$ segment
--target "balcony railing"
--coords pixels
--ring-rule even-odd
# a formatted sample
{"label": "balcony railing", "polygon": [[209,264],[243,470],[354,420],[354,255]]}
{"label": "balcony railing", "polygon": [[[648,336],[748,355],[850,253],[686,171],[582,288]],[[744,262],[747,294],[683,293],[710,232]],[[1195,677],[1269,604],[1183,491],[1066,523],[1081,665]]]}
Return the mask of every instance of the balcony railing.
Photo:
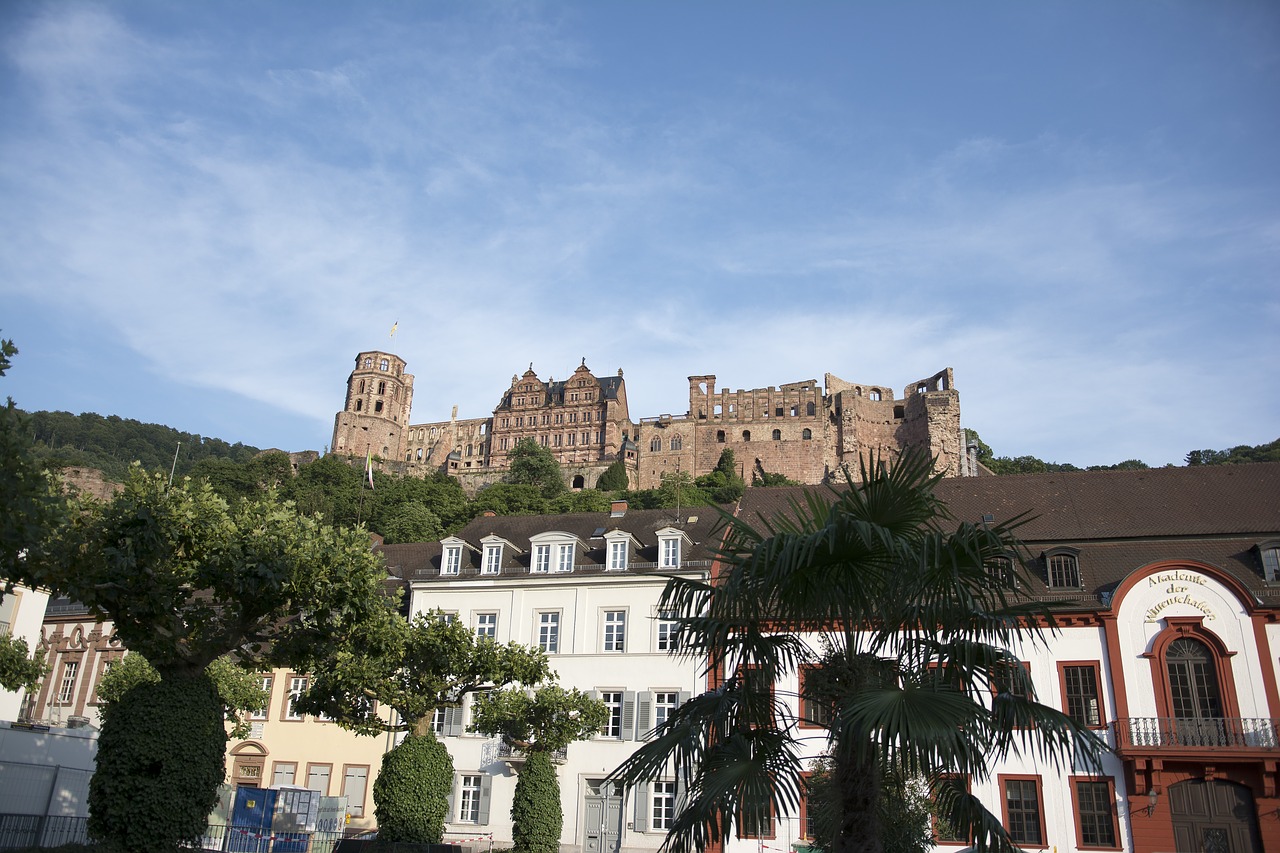
{"label": "balcony railing", "polygon": [[[498,741],[486,745],[484,751],[484,763],[494,760],[502,760],[512,764],[523,763],[527,758],[527,753],[515,748],[503,741]],[[551,761],[562,764],[567,758],[567,747],[550,752]]]}
{"label": "balcony railing", "polygon": [[1152,717],[1119,719],[1114,722],[1117,746],[1120,752],[1131,750],[1166,749],[1174,750],[1201,749],[1280,750],[1280,720],[1268,718],[1185,718]]}

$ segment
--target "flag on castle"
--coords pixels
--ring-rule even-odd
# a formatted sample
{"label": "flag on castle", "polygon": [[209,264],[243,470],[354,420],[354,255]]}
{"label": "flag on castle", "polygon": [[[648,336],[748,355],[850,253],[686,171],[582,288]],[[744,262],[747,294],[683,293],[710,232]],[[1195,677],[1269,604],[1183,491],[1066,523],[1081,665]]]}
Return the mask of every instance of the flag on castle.
{"label": "flag on castle", "polygon": [[393,341],[398,328],[398,320],[393,323],[393,325],[391,328],[389,337]]}
{"label": "flag on castle", "polygon": [[374,489],[373,470],[371,455],[371,448],[367,448],[366,459],[365,473],[370,489]]}

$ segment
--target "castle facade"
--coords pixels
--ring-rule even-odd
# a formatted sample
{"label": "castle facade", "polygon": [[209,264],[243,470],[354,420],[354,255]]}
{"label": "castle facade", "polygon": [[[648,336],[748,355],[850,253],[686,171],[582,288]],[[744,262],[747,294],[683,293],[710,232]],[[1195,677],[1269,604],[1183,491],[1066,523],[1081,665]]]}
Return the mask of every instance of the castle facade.
{"label": "castle facade", "polygon": [[458,478],[470,493],[501,479],[509,465],[508,454],[521,439],[532,439],[555,455],[572,488],[591,488],[613,461],[624,460],[632,489],[658,488],[664,476],[680,471],[696,478],[713,470],[725,449],[732,449],[744,480],[768,471],[808,485],[828,481],[846,465],[856,474],[859,458],[871,453],[891,459],[909,447],[924,450],[937,460],[937,469],[946,476],[961,476],[967,469],[958,395],[951,368],[907,385],[898,396],[890,386],[852,383],[826,373],[823,384],[810,380],[748,390],[717,389],[715,375],[688,376],[688,410],[683,414],[631,418],[623,373],[598,378],[583,362],[567,380],[540,379],[531,367],[511,380],[490,417],[459,419],[455,406],[448,421],[410,423],[413,380],[401,358],[388,352],[359,352],[347,381],[346,403],[335,419],[332,452],[352,456],[375,455],[385,469],[418,476],[440,470]]}

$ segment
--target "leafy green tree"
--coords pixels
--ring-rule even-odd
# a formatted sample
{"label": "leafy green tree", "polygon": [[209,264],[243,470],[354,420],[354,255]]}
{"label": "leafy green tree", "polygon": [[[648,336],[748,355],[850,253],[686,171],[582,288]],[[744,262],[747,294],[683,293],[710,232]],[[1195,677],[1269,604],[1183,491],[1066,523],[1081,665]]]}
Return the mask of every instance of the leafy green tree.
{"label": "leafy green tree", "polygon": [[507,479],[508,483],[536,486],[546,498],[552,498],[564,491],[566,487],[560,465],[550,451],[531,438],[520,440],[508,454],[509,468]]}
{"label": "leafy green tree", "polygon": [[470,509],[474,517],[486,511],[491,511],[498,515],[547,514],[550,510],[550,504],[541,487],[532,484],[496,483],[481,490],[471,502]]}
{"label": "leafy green tree", "polygon": [[444,537],[443,527],[438,516],[422,504],[405,503],[400,505],[397,511],[381,524],[381,531],[387,544],[437,541]]}
{"label": "leafy green tree", "polygon": [[596,484],[596,489],[607,492],[621,491],[629,488],[629,480],[624,459],[619,458],[612,463],[601,475]]}
{"label": "leafy green tree", "polygon": [[699,490],[706,495],[710,502],[725,504],[732,503],[740,499],[745,489],[745,483],[737,470],[735,457],[732,449],[726,448],[722,452],[715,469],[707,474],[697,478],[695,483]]}
{"label": "leafy green tree", "polygon": [[[434,710],[443,706],[459,707],[466,694],[516,683],[537,684],[551,672],[545,653],[513,643],[503,645],[487,637],[478,637],[459,622],[445,619],[441,613],[419,614],[408,622],[397,617],[367,622],[356,628],[349,642],[334,648],[329,656],[313,665],[312,686],[296,707],[304,713],[326,714],[342,727],[367,736],[390,731],[407,731],[407,738],[387,755],[405,750],[405,758],[384,759],[383,767],[394,775],[375,784],[374,795],[379,811],[380,838],[384,840],[439,844],[443,825],[433,815],[443,815],[452,775],[429,779],[414,775],[413,767],[436,773],[449,756],[430,728]],[[395,722],[378,712],[379,705],[398,712]],[[417,803],[423,790],[434,802],[426,804]],[[382,823],[384,812],[390,824]]]}
{"label": "leafy green tree", "polygon": [[596,490],[589,489],[575,492],[566,492],[549,502],[549,513],[589,513],[608,512],[611,506],[611,498],[606,494]]}
{"label": "leafy green tree", "polygon": [[752,475],[751,487],[767,487],[798,486],[802,484],[778,473],[766,472],[761,462],[757,459]]}
{"label": "leafy green tree", "polygon": [[[169,706],[186,696],[180,736],[208,741],[154,756],[150,765],[110,753],[115,749],[132,749],[151,732],[137,727],[152,724],[151,715],[112,712],[106,716],[90,793],[91,827],[96,836],[132,850],[172,848],[199,838],[223,774],[225,743],[223,703],[205,669],[217,658],[234,651],[245,666],[307,668],[317,652],[354,633],[359,624],[391,613],[383,588],[386,572],[362,530],[334,530],[270,497],[228,504],[207,485],[186,481],[167,487],[167,474],[148,475],[136,466],[122,491],[107,503],[82,500],[37,559],[23,561],[21,579],[83,602],[97,618],[112,621],[123,644],[155,666],[160,682],[136,686],[119,701],[121,707],[151,699]],[[154,798],[155,786],[128,773],[196,780],[176,787],[189,800],[175,806],[170,795]],[[146,826],[152,833],[146,849],[131,831]]]}
{"label": "leafy green tree", "polygon": [[1190,451],[1186,456],[1185,461],[1188,466],[1250,463],[1255,462],[1280,461],[1280,438],[1270,443],[1256,446],[1240,445],[1227,450],[1217,450],[1207,449]]}
{"label": "leafy green tree", "polygon": [[34,690],[48,671],[42,650],[31,651],[25,639],[8,636],[0,636],[0,688],[7,690]]}
{"label": "leafy green tree", "polygon": [[[246,716],[249,712],[265,707],[269,699],[267,692],[263,690],[257,672],[237,665],[229,656],[225,655],[216,659],[206,667],[205,672],[214,684],[222,704],[226,722],[232,726],[229,737],[240,739],[248,737],[251,728]],[[160,682],[160,675],[140,653],[129,653],[106,672],[99,681],[96,692],[100,705],[100,714],[105,716],[114,703],[118,703],[128,691],[141,684],[152,684]]]}
{"label": "leafy green tree", "polygon": [[[802,630],[819,632],[830,646],[819,669],[840,686],[827,723],[834,789],[833,853],[880,853],[885,847],[880,812],[888,768],[933,785],[951,774],[967,775],[977,785],[989,778],[995,764],[1011,754],[1032,752],[1045,760],[1097,756],[1103,742],[1063,713],[1036,701],[1017,650],[1043,642],[1056,623],[1046,603],[1011,599],[1002,584],[992,584],[985,563],[1018,548],[1007,525],[952,524],[935,492],[930,459],[906,453],[892,467],[872,461],[845,490],[814,490],[788,514],[755,529],[746,519],[727,518],[719,557],[724,567],[716,582],[670,578],[659,606],[681,622],[682,653],[705,659],[714,671],[728,671],[723,687],[686,702],[613,775],[632,784],[671,772],[688,781],[685,801],[668,834],[669,850],[684,853],[724,839],[734,825],[761,825],[771,814],[795,810],[800,792],[800,763],[794,714],[773,699],[769,687],[815,661]],[[950,787],[938,804],[952,824],[970,831],[977,850],[1015,850],[1002,822],[976,798]]]}
{"label": "leafy green tree", "polygon": [[525,765],[520,769],[512,806],[514,850],[518,853],[558,853],[563,822],[558,779],[550,754],[576,741],[590,738],[604,726],[609,715],[605,704],[576,689],[566,690],[557,686],[545,686],[530,694],[527,690],[509,689],[476,696],[472,730],[492,736],[500,735],[508,745],[527,754]]}

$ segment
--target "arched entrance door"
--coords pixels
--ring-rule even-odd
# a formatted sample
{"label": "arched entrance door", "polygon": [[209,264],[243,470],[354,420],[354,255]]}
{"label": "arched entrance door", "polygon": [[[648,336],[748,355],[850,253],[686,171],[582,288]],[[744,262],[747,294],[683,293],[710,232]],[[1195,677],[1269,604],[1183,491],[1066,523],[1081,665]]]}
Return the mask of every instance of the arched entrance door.
{"label": "arched entrance door", "polygon": [[1245,786],[1229,782],[1192,780],[1170,786],[1168,793],[1176,849],[1182,853],[1251,853],[1262,849],[1255,804],[1251,790]]}

